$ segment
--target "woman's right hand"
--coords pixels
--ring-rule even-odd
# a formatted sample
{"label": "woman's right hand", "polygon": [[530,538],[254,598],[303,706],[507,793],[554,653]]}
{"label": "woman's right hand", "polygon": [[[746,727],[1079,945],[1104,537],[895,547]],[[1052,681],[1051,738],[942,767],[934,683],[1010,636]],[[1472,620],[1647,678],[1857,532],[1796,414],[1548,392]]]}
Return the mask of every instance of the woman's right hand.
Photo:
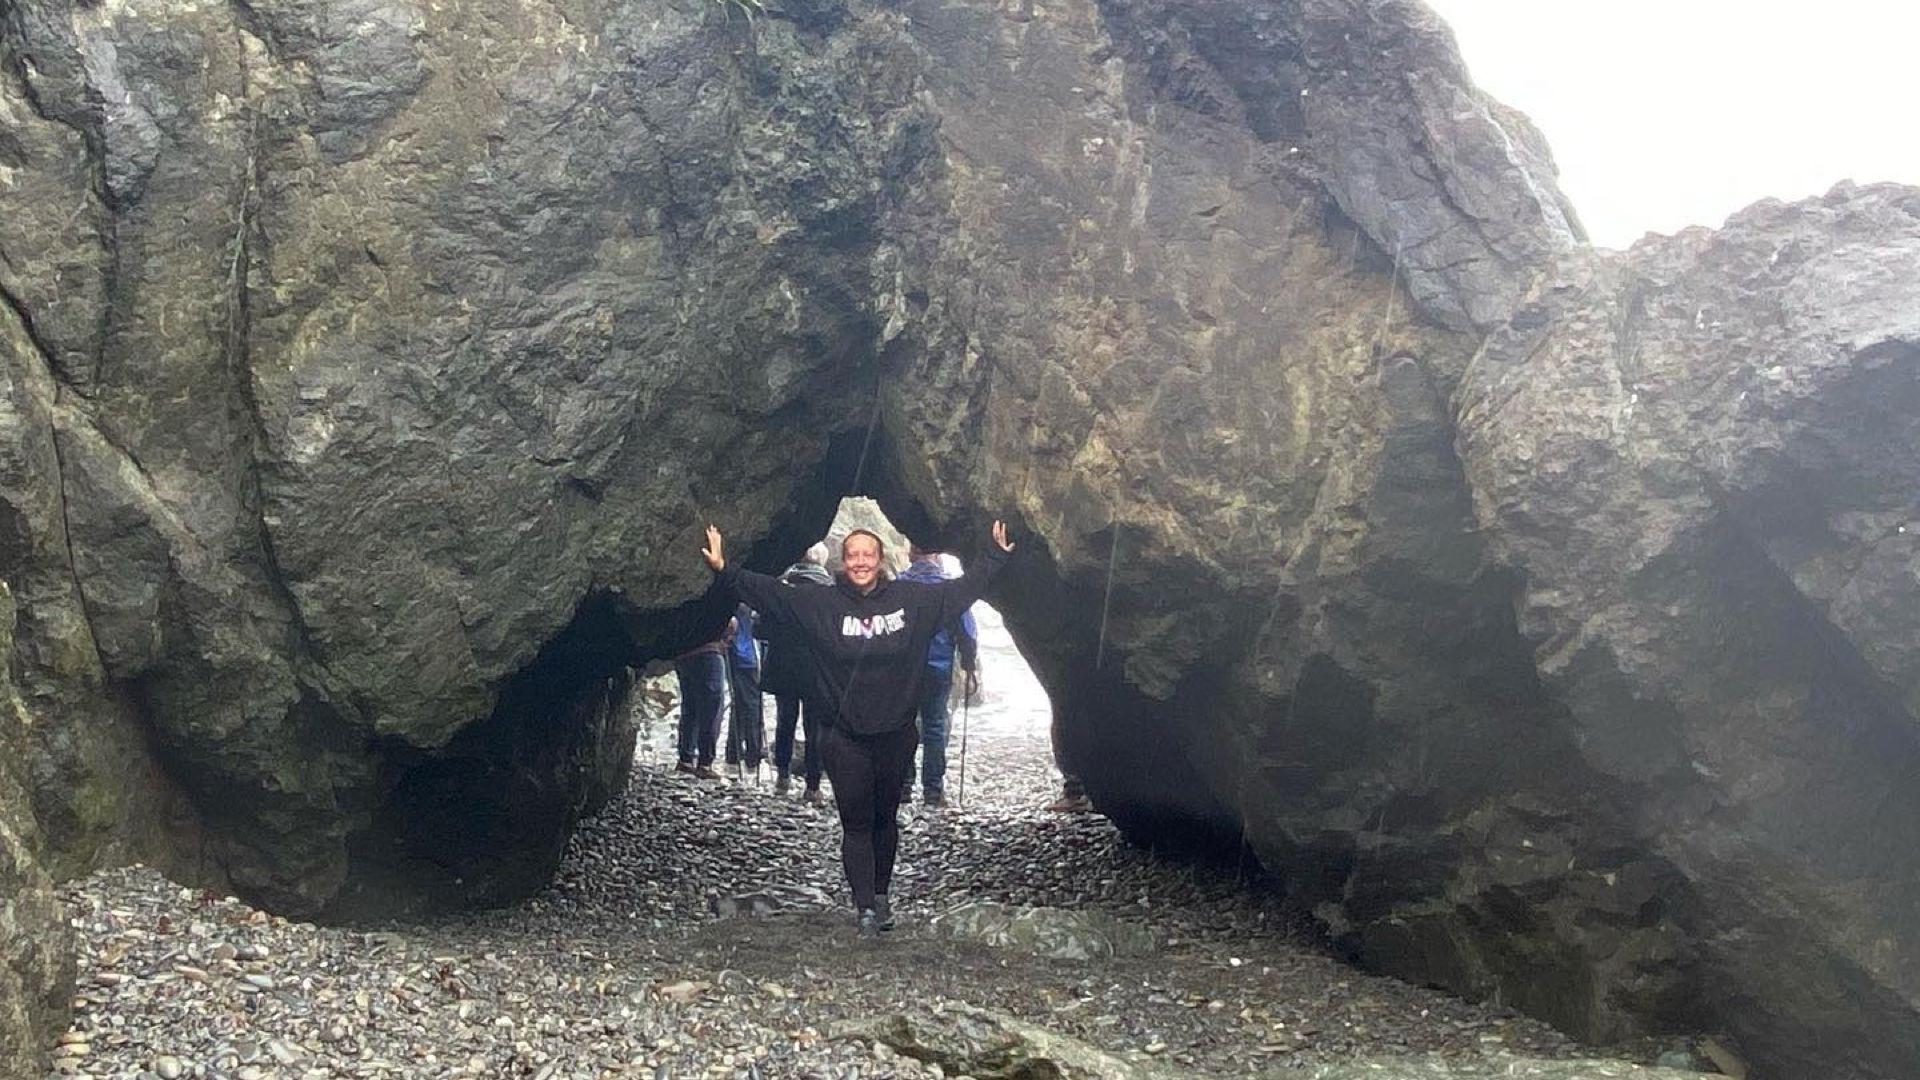
{"label": "woman's right hand", "polygon": [[701,551],[708,565],[713,572],[718,573],[724,570],[725,566],[723,539],[719,529],[710,523],[706,529],[706,545]]}

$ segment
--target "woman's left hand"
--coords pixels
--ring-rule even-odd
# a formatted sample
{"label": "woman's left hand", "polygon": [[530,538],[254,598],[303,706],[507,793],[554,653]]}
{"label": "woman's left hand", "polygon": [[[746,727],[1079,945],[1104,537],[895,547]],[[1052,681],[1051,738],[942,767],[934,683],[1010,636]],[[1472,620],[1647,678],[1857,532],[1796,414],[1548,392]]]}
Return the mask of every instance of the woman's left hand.
{"label": "woman's left hand", "polygon": [[1011,552],[1015,545],[1007,539],[1007,531],[1003,520],[995,520],[992,525],[992,538],[995,544],[1004,552]]}

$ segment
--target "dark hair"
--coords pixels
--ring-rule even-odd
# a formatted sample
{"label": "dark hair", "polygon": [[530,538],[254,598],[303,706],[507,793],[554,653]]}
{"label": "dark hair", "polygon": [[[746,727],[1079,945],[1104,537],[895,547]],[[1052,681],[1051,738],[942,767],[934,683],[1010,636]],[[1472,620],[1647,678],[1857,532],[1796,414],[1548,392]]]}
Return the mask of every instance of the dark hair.
{"label": "dark hair", "polygon": [[856,536],[864,535],[870,537],[875,541],[878,554],[883,564],[885,559],[885,546],[884,541],[877,533],[865,528],[855,528],[847,533],[841,540],[840,545],[843,562],[845,555],[847,542]]}

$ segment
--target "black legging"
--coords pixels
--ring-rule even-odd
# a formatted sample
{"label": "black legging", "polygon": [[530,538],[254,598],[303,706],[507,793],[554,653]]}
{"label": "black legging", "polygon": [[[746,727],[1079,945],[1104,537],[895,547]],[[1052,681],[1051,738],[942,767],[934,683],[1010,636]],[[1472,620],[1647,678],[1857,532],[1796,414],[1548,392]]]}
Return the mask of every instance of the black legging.
{"label": "black legging", "polygon": [[800,696],[776,695],[776,720],[773,751],[773,762],[782,778],[790,775],[797,727],[804,730],[805,744],[803,767],[806,785],[809,790],[818,790],[822,774],[819,710],[816,706],[805,704]]}
{"label": "black legging", "polygon": [[898,844],[897,810],[902,788],[908,778],[919,737],[917,725],[910,721],[902,727],[876,736],[853,735],[832,724],[821,725],[822,755],[843,830],[842,843],[843,868],[857,909],[873,908],[875,893],[885,893],[889,887]]}

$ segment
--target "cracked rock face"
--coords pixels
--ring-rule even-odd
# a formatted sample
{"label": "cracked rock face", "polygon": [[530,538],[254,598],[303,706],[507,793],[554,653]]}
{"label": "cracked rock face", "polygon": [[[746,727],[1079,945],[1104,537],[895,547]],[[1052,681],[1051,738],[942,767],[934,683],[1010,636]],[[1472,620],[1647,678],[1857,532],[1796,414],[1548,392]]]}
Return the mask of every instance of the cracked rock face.
{"label": "cracked rock face", "polygon": [[776,569],[827,528],[840,493],[871,492],[909,533],[966,551],[991,515],[1011,518],[1023,548],[995,598],[1054,697],[1064,758],[1121,826],[1144,840],[1245,845],[1367,965],[1516,1005],[1593,1039],[1692,1026],[1735,1027],[1755,1059],[1792,1064],[1804,1048],[1863,1078],[1916,1043],[1911,912],[1899,906],[1916,683],[1913,517],[1911,192],[1855,190],[1612,256],[1588,252],[1532,126],[1475,89],[1433,15],[1399,0],[1085,0],[1049,5],[801,0],[749,23],[708,0],[646,5],[363,0],[101,5],[39,0],[0,13],[0,572],[21,602],[14,680],[34,715],[30,787],[56,872],[143,856],[289,912],[349,915],[512,900],[540,886],[573,824],[625,781],[628,669],[708,638],[726,615],[695,553],[709,520],[747,563]]}
{"label": "cracked rock face", "polygon": [[[73,960],[65,913],[41,861],[41,840],[21,767],[26,758],[26,735],[32,723],[4,665],[0,667],[0,1061],[23,1076],[44,1071],[46,1051],[66,1025],[73,987]],[[0,661],[12,660],[15,620],[14,598],[5,582],[0,582]]]}

